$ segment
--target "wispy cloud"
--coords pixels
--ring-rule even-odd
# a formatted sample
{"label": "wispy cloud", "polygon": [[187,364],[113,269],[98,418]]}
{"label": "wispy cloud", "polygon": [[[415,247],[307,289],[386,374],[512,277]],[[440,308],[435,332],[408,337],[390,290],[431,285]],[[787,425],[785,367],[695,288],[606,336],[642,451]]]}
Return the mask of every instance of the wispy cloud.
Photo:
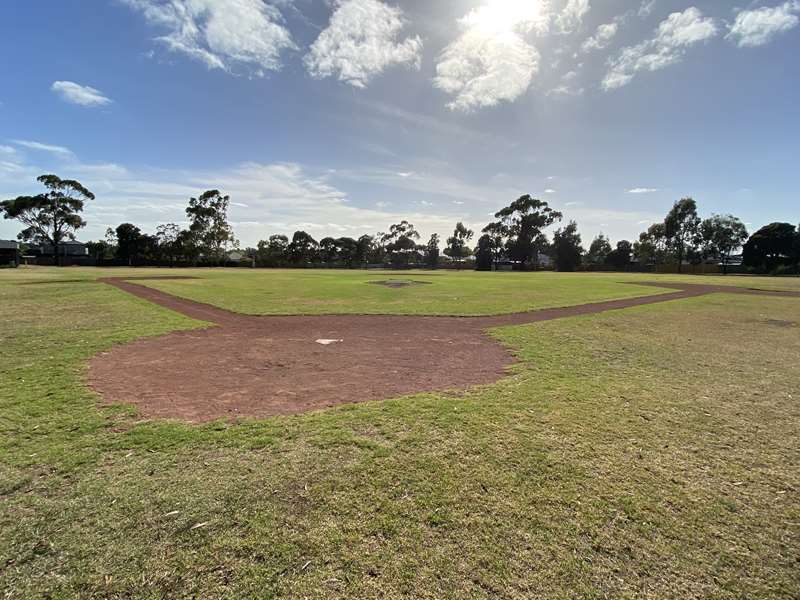
{"label": "wispy cloud", "polygon": [[646,194],[655,193],[659,191],[657,188],[638,187],[629,189],[625,193],[634,194]]}
{"label": "wispy cloud", "polygon": [[276,71],[281,69],[283,52],[297,48],[278,8],[261,0],[171,0],[165,3],[158,0],[121,0],[142,13],[148,22],[157,27],[164,28],[168,32],[156,39],[172,50],[203,62],[210,68],[222,69],[230,72],[239,67],[245,67],[251,74],[262,75],[267,71]]}
{"label": "wispy cloud", "polygon": [[734,41],[740,47],[755,47],[767,44],[776,36],[797,27],[800,23],[800,19],[797,14],[800,10],[800,1],[792,0],[775,7],[765,7],[739,12],[726,37]]}
{"label": "wispy cloud", "polygon": [[645,18],[649,17],[652,13],[656,5],[657,0],[643,0],[643,1],[638,10],[638,16],[641,18]]}
{"label": "wispy cloud", "polygon": [[624,48],[616,58],[609,61],[609,69],[602,83],[602,88],[607,91],[619,88],[628,84],[639,72],[660,70],[681,61],[690,47],[715,37],[719,33],[714,19],[704,16],[700,10],[692,6],[684,11],[673,13],[658,26],[655,37],[636,46]]}
{"label": "wispy cloud", "polygon": [[601,50],[609,46],[611,42],[616,36],[619,30],[619,24],[616,22],[613,22],[600,25],[593,36],[584,41],[581,46],[581,50],[586,53],[597,50]]}
{"label": "wispy cloud", "polygon": [[49,153],[64,158],[74,157],[73,152],[68,148],[61,146],[42,143],[34,141],[22,140],[13,140],[13,143],[21,147],[36,151]]}
{"label": "wispy cloud", "polygon": [[111,104],[112,100],[95,88],[78,84],[70,81],[55,81],[51,86],[51,90],[67,102],[86,107],[92,107],[105,106]]}
{"label": "wispy cloud", "polygon": [[563,33],[571,33],[579,29],[583,22],[584,18],[591,8],[590,4],[590,0],[568,0],[566,5],[562,12],[556,16],[556,24],[559,30]]}
{"label": "wispy cloud", "polygon": [[359,88],[364,88],[371,78],[383,72],[387,67],[397,64],[407,64],[418,68],[421,61],[422,39],[416,36],[399,41],[400,32],[406,24],[401,10],[376,0],[342,0],[337,3],[329,25],[314,42],[304,61],[309,73],[316,78],[336,76],[342,81]]}

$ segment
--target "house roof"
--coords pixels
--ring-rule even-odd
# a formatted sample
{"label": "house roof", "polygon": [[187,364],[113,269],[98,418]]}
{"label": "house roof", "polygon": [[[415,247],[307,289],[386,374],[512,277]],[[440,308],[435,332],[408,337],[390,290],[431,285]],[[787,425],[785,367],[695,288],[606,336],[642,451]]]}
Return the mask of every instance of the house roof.
{"label": "house roof", "polygon": [[15,250],[19,248],[19,245],[17,241],[9,240],[0,240],[0,249],[10,249]]}

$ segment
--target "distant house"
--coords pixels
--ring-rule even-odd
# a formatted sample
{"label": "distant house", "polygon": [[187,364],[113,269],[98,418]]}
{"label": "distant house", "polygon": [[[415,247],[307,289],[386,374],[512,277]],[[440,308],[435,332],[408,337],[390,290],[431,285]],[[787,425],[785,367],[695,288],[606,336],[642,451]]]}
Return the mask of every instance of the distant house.
{"label": "distant house", "polygon": [[18,266],[20,262],[19,242],[8,240],[0,240],[0,266],[5,266],[9,265]]}
{"label": "distant house", "polygon": [[[59,256],[66,257],[85,257],[89,256],[88,246],[84,243],[77,241],[68,240],[60,243],[58,248],[59,252]],[[52,257],[55,253],[52,245],[46,244],[42,244],[37,249],[40,256]]]}

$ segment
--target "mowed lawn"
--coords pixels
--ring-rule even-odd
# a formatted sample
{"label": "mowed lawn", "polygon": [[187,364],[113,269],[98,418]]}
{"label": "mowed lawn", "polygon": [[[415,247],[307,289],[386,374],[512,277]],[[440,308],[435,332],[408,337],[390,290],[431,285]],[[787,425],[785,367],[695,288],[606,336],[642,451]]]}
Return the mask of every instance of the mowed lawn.
{"label": "mowed lawn", "polygon": [[[796,598],[800,592],[800,368],[800,299],[718,295],[492,331],[517,352],[520,360],[499,383],[458,393],[426,394],[344,407],[301,416],[197,426],[141,420],[130,407],[99,408],[82,381],[86,359],[116,343],[202,325],[91,280],[110,272],[80,269],[0,271],[0,499],[0,596],[11,598],[243,598],[572,598]],[[430,312],[437,302],[423,295],[442,285],[464,302],[438,307],[443,314],[489,313],[608,299],[608,282],[640,280],[642,276],[497,274],[497,282],[470,273],[437,275],[447,283],[375,292],[363,280],[409,275],[301,273],[292,285],[291,272],[206,272],[209,282],[161,282],[151,285],[224,306],[237,301],[250,312]],[[798,289],[797,280],[729,279],[736,285]],[[491,295],[501,279],[516,284],[500,302]],[[54,279],[82,281],[19,286],[20,282]],[[358,276],[364,300],[347,286]],[[395,294],[422,294],[402,303]],[[391,293],[385,310],[377,293]],[[331,287],[335,303],[323,304]]]}
{"label": "mowed lawn", "polygon": [[[672,291],[641,284],[648,282],[681,282],[800,291],[800,278],[784,278],[659,275],[618,273],[479,273],[472,271],[261,270],[239,269],[104,269],[79,268],[59,270],[38,268],[19,272],[8,279],[30,281],[59,279],[88,281],[111,276],[129,277],[166,276],[192,277],[196,279],[142,281],[138,283],[182,297],[250,315],[297,314],[396,314],[421,315],[486,315],[510,313],[661,294]],[[391,288],[373,283],[388,280],[411,280],[420,284],[399,288]]]}

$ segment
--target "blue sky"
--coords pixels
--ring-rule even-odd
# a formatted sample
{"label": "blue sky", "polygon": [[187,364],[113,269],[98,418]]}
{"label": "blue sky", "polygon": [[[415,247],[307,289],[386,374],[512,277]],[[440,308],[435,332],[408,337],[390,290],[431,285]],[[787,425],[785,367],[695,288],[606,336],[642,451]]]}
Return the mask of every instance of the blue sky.
{"label": "blue sky", "polygon": [[[242,244],[304,228],[316,237],[374,233],[405,217],[425,233],[448,233],[459,219],[480,230],[491,214],[525,192],[546,200],[577,222],[586,243],[601,231],[615,239],[633,239],[683,195],[695,197],[703,214],[731,211],[755,228],[774,220],[800,221],[796,183],[800,141],[800,62],[800,0],[740,3],[694,0],[455,0],[450,2],[353,0],[30,0],[0,3],[0,75],[0,199],[37,191],[35,176],[47,172],[78,179],[95,192],[80,239],[100,238],[107,227],[130,220],[149,232],[162,222],[182,222],[187,198],[213,187],[232,195],[231,219]],[[15,237],[18,225],[0,220],[0,238]]]}

